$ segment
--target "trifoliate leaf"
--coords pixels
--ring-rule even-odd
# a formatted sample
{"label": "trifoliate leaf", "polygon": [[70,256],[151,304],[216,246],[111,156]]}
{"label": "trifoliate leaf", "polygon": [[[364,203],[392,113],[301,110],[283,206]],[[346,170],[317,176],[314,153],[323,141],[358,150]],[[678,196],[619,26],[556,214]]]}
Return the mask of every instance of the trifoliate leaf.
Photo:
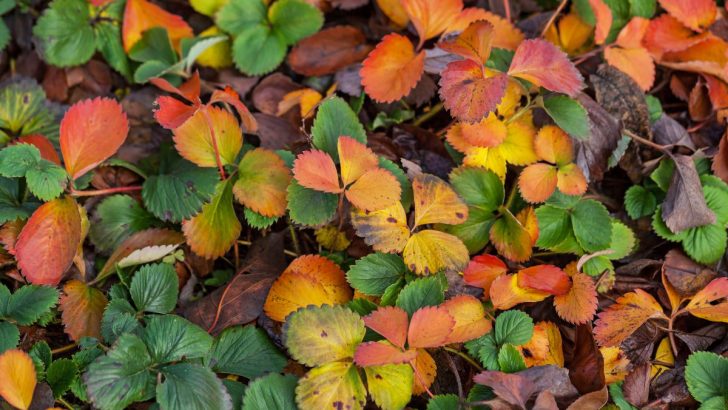
{"label": "trifoliate leaf", "polygon": [[190,359],[205,357],[212,344],[212,338],[205,330],[181,317],[172,315],[150,316],[147,321],[147,326],[141,336],[149,350],[151,356],[157,363],[163,363],[180,360],[184,357]]}
{"label": "trifoliate leaf", "polygon": [[303,187],[293,179],[287,189],[288,195],[288,208],[291,219],[295,222],[304,225],[314,226],[324,224],[332,219],[337,208],[338,203],[338,199],[337,195],[318,191]]}
{"label": "trifoliate leaf", "polygon": [[68,67],[82,64],[88,61],[93,55],[96,49],[94,32],[90,22],[89,4],[83,0],[54,0],[39,19],[33,30],[33,34],[40,40],[42,57],[50,64],[60,67]]}
{"label": "trifoliate leaf", "polygon": [[250,75],[262,75],[274,70],[282,62],[285,57],[287,49],[285,40],[279,32],[272,30],[267,26],[262,25],[258,25],[242,32],[242,34],[238,35],[233,42],[232,50],[233,60],[237,68],[244,73]]}
{"label": "trifoliate leaf", "polygon": [[160,264],[146,265],[137,271],[132,280],[129,290],[135,305],[140,312],[149,312],[162,314],[171,312],[176,305],[177,301],[179,284],[177,274],[172,265],[165,263],[158,263]]}
{"label": "trifoliate leaf", "polygon": [[279,33],[285,41],[287,45],[292,45],[302,39],[315,33],[322,27],[324,20],[323,13],[316,7],[302,0],[278,0],[268,9],[268,19],[273,28]]}
{"label": "trifoliate leaf", "polygon": [[244,31],[266,23],[267,16],[266,15],[267,11],[265,3],[260,0],[231,0],[221,8],[217,14],[216,19],[217,26],[234,36],[241,35]]}
{"label": "trifoliate leaf", "polygon": [[117,340],[117,338],[126,333],[132,333],[141,326],[136,317],[137,311],[131,304],[124,299],[112,299],[107,305],[102,317],[101,326],[101,334],[106,342],[110,344]]}
{"label": "trifoliate leaf", "polygon": [[33,195],[44,201],[49,201],[55,199],[63,192],[66,187],[68,175],[64,169],[57,165],[47,160],[41,160],[36,166],[28,170],[26,174],[26,181],[28,188]]}

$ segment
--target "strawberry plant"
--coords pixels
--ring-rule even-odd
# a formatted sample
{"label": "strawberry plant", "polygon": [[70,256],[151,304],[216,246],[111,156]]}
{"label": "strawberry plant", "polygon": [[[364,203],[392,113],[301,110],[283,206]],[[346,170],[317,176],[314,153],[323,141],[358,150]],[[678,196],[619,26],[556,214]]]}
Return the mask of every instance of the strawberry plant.
{"label": "strawberry plant", "polygon": [[382,409],[611,409],[724,408],[728,392],[723,383],[728,294],[725,266],[728,222],[728,74],[727,7],[713,0],[546,0],[537,2],[436,0],[195,0],[176,2],[141,0],[61,0],[17,3],[0,1],[0,265],[0,408],[257,410]]}

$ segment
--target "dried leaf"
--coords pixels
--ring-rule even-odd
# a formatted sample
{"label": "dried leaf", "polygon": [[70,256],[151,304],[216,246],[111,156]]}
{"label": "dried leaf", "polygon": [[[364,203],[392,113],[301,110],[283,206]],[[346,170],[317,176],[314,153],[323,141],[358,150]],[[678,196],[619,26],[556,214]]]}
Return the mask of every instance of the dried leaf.
{"label": "dried leaf", "polygon": [[371,47],[366,44],[366,39],[363,33],[356,27],[346,25],[327,28],[302,40],[290,51],[287,62],[293,71],[306,76],[320,76],[334,73],[343,68],[363,60],[371,52]]}
{"label": "dried leaf", "polygon": [[65,327],[65,331],[73,341],[80,341],[81,338],[86,337],[101,338],[100,327],[101,329],[101,320],[108,301],[104,293],[77,280],[71,280],[65,284],[59,304],[62,312],[62,321]]}
{"label": "dried leaf", "polygon": [[675,170],[664,201],[662,207],[662,218],[669,229],[675,233],[694,227],[711,224],[717,220],[713,211],[706,204],[701,183],[692,157],[683,155],[674,155]]}

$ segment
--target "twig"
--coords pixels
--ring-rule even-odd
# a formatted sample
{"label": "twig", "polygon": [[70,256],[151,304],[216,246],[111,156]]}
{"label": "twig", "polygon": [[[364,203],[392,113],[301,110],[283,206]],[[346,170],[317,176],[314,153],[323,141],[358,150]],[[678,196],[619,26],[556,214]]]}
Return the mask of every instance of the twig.
{"label": "twig", "polygon": [[299,241],[293,225],[289,223],[289,229],[291,236],[291,240],[293,244],[294,250],[297,255],[296,256],[300,255],[301,254],[301,250]]}
{"label": "twig", "polygon": [[72,410],[74,410],[74,407],[64,399],[61,397],[59,397],[55,400],[58,402],[64,405],[67,409]]}
{"label": "twig", "polygon": [[464,359],[467,362],[480,371],[484,370],[475,360],[468,355],[462,352],[452,348],[446,346],[442,348],[444,349],[444,350],[457,355]]}
{"label": "twig", "polygon": [[672,154],[667,146],[660,145],[654,142],[644,138],[636,134],[627,128],[623,129],[623,134],[627,136],[633,140],[637,142],[650,147],[672,158]]}
{"label": "twig", "polygon": [[553,24],[557,17],[561,12],[567,4],[568,0],[562,0],[558,7],[557,8],[553,13],[548,21],[542,30],[541,37],[544,37],[549,27]]}
{"label": "twig", "polygon": [[141,191],[143,186],[127,186],[123,187],[117,187],[98,190],[91,190],[77,191],[71,187],[70,194],[75,197],[86,197],[107,195],[112,194],[126,192]]}
{"label": "twig", "polygon": [[447,357],[448,363],[451,370],[455,377],[457,385],[458,390],[458,394],[461,400],[464,400],[463,388],[459,373],[457,368],[451,356],[447,354],[445,356]]}
{"label": "twig", "polygon": [[506,16],[505,16],[507,21],[511,22],[511,9],[509,0],[503,0],[503,5],[505,10]]}
{"label": "twig", "polygon": [[[300,252],[296,252],[285,249],[283,250],[284,254],[292,257],[296,257],[300,256]],[[252,246],[252,242],[244,240],[239,240],[238,239],[237,244],[245,246]],[[297,242],[298,241],[294,241],[294,246],[295,248],[295,242]]]}
{"label": "twig", "polygon": [[443,103],[441,102],[432,106],[429,110],[413,120],[412,125],[418,126],[425,122],[429,120],[440,112],[443,108]]}
{"label": "twig", "polygon": [[51,354],[54,355],[63,353],[72,350],[77,347],[77,343],[72,343],[68,345],[67,345],[51,350]]}

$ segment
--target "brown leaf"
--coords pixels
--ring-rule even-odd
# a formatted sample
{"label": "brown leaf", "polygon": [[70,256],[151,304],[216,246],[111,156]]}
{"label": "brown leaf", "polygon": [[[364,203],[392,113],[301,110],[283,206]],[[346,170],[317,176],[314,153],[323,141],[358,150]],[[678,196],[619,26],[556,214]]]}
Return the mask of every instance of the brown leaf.
{"label": "brown leaf", "polygon": [[683,155],[674,155],[675,170],[662,207],[662,217],[667,226],[672,232],[677,233],[686,229],[714,223],[716,219],[715,214],[708,207],[705,201],[699,175],[698,174],[692,157]]}
{"label": "brown leaf", "polygon": [[720,177],[723,181],[728,182],[728,129],[722,137],[719,144],[717,152],[713,159],[712,169],[716,176]]}
{"label": "brown leaf", "polygon": [[678,122],[671,117],[663,113],[659,119],[652,125],[652,130],[655,142],[662,145],[681,145],[694,150],[695,146],[686,129]]}
{"label": "brown leaf", "polygon": [[78,341],[83,337],[90,337],[101,338],[100,329],[102,316],[108,301],[104,293],[77,280],[71,280],[65,284],[59,304],[62,315],[62,321],[65,327],[65,331],[73,341]]}
{"label": "brown leaf", "polygon": [[281,73],[274,73],[263,79],[254,89],[252,95],[253,104],[257,110],[266,114],[275,115],[278,111],[279,104],[285,95],[292,91],[298,90],[304,87],[294,82],[287,76]]}
{"label": "brown leaf", "polygon": [[342,92],[351,96],[358,96],[362,93],[361,77],[359,73],[362,65],[357,63],[344,68],[336,72],[334,80],[337,84],[337,88]]}
{"label": "brown leaf", "polygon": [[683,297],[690,297],[706,286],[717,274],[713,271],[695,262],[678,249],[673,249],[667,253],[662,269],[663,272],[674,289]]}
{"label": "brown leaf", "polygon": [[591,74],[590,79],[595,89],[596,99],[605,110],[621,120],[625,128],[639,135],[649,139],[651,135],[649,113],[644,94],[638,85],[630,77],[614,67],[607,65],[601,65],[595,74]]}
{"label": "brown leaf", "polygon": [[526,410],[526,404],[535,390],[535,385],[519,374],[509,374],[496,371],[484,371],[474,376],[473,380],[477,383],[490,387],[498,398],[504,400],[510,404]]}
{"label": "brown leaf", "polygon": [[364,6],[369,3],[369,0],[330,0],[332,6],[345,10],[349,10]]}
{"label": "brown leaf", "polygon": [[295,143],[299,141],[305,140],[305,136],[298,127],[294,126],[291,122],[286,119],[262,113],[253,114],[258,124],[258,130],[257,132],[261,142],[261,147],[274,150],[281,149],[289,149]]}
{"label": "brown leaf", "polygon": [[607,402],[609,397],[607,388],[605,385],[602,389],[584,395],[578,399],[567,408],[567,410],[598,410],[602,408]]}
{"label": "brown leaf", "polygon": [[569,377],[569,373],[568,369],[563,368],[553,365],[537,366],[518,372],[518,374],[533,383],[535,392],[547,391],[553,395],[556,399],[561,400],[578,396],[579,392],[571,382]]}
{"label": "brown leaf", "polygon": [[166,229],[147,229],[136,233],[127,238],[111,255],[97,276],[103,277],[113,272],[115,268],[116,263],[136,250],[149,246],[179,244],[185,242],[184,236],[179,232]]}
{"label": "brown leaf", "polygon": [[577,326],[575,331],[573,356],[568,366],[570,379],[573,384],[580,393],[584,394],[597,391],[605,387],[604,365],[604,359],[596,344],[590,324]]}
{"label": "brown leaf", "polygon": [[538,395],[534,404],[533,410],[559,410],[558,406],[554,397],[548,390],[544,390]]}
{"label": "brown leaf", "polygon": [[[361,62],[373,48],[366,43],[366,37],[358,28],[351,26],[337,26],[322,30],[315,34],[302,40],[293,48],[288,56],[288,64],[294,72],[307,76],[320,76],[330,74],[352,64]],[[351,1],[340,1],[340,3],[351,3]]]}
{"label": "brown leaf", "polygon": [[693,121],[702,121],[708,118],[712,112],[712,106],[708,95],[708,91],[704,82],[700,78],[691,91],[688,100],[688,110],[690,117]]}
{"label": "brown leaf", "polygon": [[217,334],[227,327],[235,325],[248,323],[255,320],[260,315],[269,290],[276,277],[282,272],[286,265],[283,250],[283,233],[273,233],[255,242],[251,247],[241,270],[230,281],[227,285],[221,287],[186,307],[184,311],[184,316],[213,334]]}
{"label": "brown leaf", "polygon": [[589,116],[591,130],[589,139],[585,140],[573,139],[576,151],[576,163],[582,170],[586,178],[592,182],[601,180],[605,171],[607,170],[609,158],[616,148],[618,143],[621,138],[621,126],[618,120],[604,109],[586,94],[580,93],[577,98],[587,111]]}
{"label": "brown leaf", "polygon": [[714,323],[689,333],[683,332],[676,332],[676,336],[686,344],[691,352],[706,350],[717,341],[725,340],[726,332],[726,327],[722,324],[716,324]]}
{"label": "brown leaf", "polygon": [[624,380],[623,389],[625,397],[631,404],[639,408],[646,404],[648,400],[650,387],[650,375],[651,363],[643,363],[631,371]]}

